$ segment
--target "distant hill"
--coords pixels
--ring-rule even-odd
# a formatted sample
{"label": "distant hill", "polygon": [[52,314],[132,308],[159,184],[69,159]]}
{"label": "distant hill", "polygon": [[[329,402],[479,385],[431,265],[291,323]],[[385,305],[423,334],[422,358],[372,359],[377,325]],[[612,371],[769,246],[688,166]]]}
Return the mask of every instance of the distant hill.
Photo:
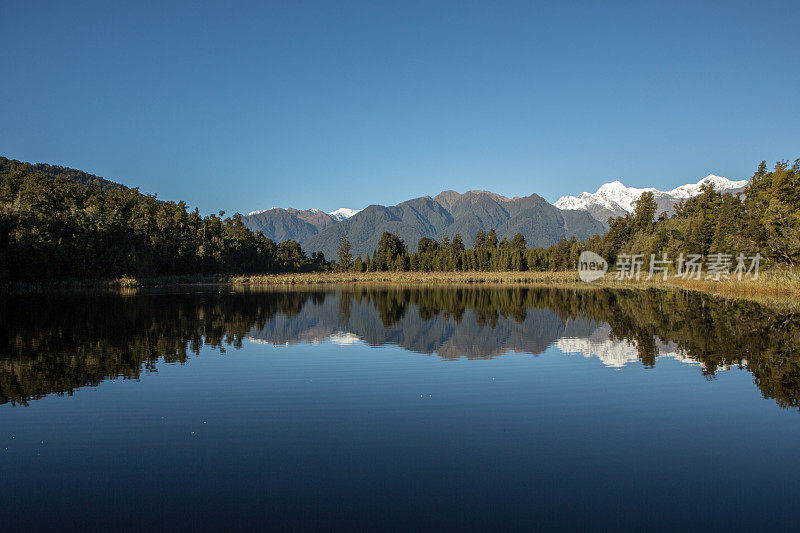
{"label": "distant hill", "polygon": [[360,211],[346,208],[340,208],[330,213],[315,209],[300,210],[291,208],[273,208],[249,212],[243,219],[247,227],[254,231],[261,231],[268,237],[277,242],[281,242],[288,239],[295,240],[302,244],[324,229],[357,214]]}
{"label": "distant hill", "polygon": [[584,238],[604,231],[604,226],[585,211],[561,211],[537,195],[509,198],[487,191],[469,191],[463,194],[453,191],[445,191],[432,198],[428,196],[412,199],[393,206],[372,205],[341,220],[336,217],[318,210],[303,211],[275,208],[249,214],[243,220],[250,229],[264,231],[265,235],[276,240],[295,239],[308,251],[322,250],[329,259],[335,256],[341,235],[346,235],[352,246],[352,252],[363,256],[374,251],[383,232],[398,233],[412,252],[421,237],[437,238],[459,234],[469,248],[477,231],[495,229],[500,236],[512,237],[518,233],[524,235],[529,246],[550,246],[562,236]]}
{"label": "distant hill", "polygon": [[303,210],[276,208],[254,212],[247,215],[243,219],[247,227],[253,231],[261,231],[268,237],[277,242],[281,242],[290,239],[303,243],[320,231],[338,222],[339,221],[328,214],[316,209]]}

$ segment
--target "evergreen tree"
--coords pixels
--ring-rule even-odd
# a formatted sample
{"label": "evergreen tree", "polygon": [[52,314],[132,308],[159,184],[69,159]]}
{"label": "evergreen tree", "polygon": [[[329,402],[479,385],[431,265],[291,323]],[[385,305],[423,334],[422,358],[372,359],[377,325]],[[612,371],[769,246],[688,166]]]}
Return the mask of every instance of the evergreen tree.
{"label": "evergreen tree", "polygon": [[435,252],[439,247],[439,243],[436,241],[428,237],[421,237],[418,242],[418,253]]}
{"label": "evergreen tree", "polygon": [[350,269],[352,265],[351,245],[345,234],[341,235],[337,254],[338,260],[338,266],[340,271],[346,271]]}
{"label": "evergreen tree", "polygon": [[405,245],[398,235],[393,233],[384,232],[378,244],[378,250],[373,254],[373,259],[376,263],[376,270],[389,270],[394,263],[398,255],[406,253],[406,249]]}
{"label": "evergreen tree", "polygon": [[485,243],[486,248],[496,249],[498,245],[498,236],[495,230],[491,229],[486,236]]}
{"label": "evergreen tree", "polygon": [[524,251],[527,245],[525,237],[521,233],[517,233],[512,239],[509,244],[510,248],[514,250],[520,251]]}
{"label": "evergreen tree", "polygon": [[475,250],[481,249],[485,247],[486,239],[486,231],[481,230],[476,233],[474,240],[474,246],[473,244]]}
{"label": "evergreen tree", "polygon": [[653,192],[647,191],[641,194],[635,203],[634,212],[636,228],[640,230],[649,230],[652,226],[653,220],[656,214],[657,206]]}

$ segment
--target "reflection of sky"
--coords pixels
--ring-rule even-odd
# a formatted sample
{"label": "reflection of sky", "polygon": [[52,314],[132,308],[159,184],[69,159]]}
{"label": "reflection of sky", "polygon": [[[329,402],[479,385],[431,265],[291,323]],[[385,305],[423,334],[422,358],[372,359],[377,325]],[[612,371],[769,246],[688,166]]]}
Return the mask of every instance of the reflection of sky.
{"label": "reflection of sky", "polygon": [[[422,318],[414,306],[388,327],[371,304],[354,302],[346,315],[334,297],[306,305],[296,315],[279,314],[249,331],[249,340],[230,350],[203,344],[183,363],[149,365],[138,379],[109,379],[92,388],[62,370],[67,365],[34,366],[50,384],[67,381],[74,393],[46,396],[23,407],[0,405],[0,479],[15,495],[0,511],[4,531],[51,529],[56,520],[88,529],[188,529],[228,529],[267,517],[274,528],[306,529],[324,522],[332,529],[375,529],[416,519],[429,529],[491,529],[500,524],[549,530],[596,529],[731,530],[779,529],[800,519],[797,448],[800,431],[796,409],[780,409],[769,395],[772,366],[758,367],[759,375],[735,368],[710,381],[672,343],[657,342],[657,353],[668,358],[651,370],[636,361],[635,342],[612,340],[608,323],[563,318],[548,309],[530,310],[522,320],[499,317],[492,325],[479,322],[471,310],[456,318],[439,315]],[[496,357],[507,352],[542,355]],[[794,394],[790,381],[780,393]]]}

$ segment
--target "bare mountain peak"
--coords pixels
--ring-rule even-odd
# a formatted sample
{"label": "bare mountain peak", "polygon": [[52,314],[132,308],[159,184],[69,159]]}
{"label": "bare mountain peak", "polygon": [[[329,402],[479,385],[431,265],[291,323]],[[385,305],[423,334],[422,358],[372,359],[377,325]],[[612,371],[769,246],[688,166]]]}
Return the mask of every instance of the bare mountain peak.
{"label": "bare mountain peak", "polygon": [[500,201],[505,202],[512,200],[511,199],[496,193],[490,191],[482,190],[469,190],[462,196],[484,196],[482,195],[488,196],[496,201]]}
{"label": "bare mountain peak", "polygon": [[433,199],[442,205],[445,209],[450,210],[455,203],[461,196],[461,194],[454,190],[445,190],[438,194]]}

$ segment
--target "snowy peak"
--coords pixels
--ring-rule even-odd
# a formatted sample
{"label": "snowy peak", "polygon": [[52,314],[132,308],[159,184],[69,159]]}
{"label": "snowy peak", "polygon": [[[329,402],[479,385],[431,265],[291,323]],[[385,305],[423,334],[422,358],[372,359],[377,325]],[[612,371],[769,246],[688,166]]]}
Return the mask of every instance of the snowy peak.
{"label": "snowy peak", "polygon": [[313,208],[305,210],[299,210],[291,208],[272,207],[269,209],[262,209],[249,212],[246,216],[251,216],[269,212],[275,210],[288,212],[293,214],[309,216],[322,215],[326,215],[337,221],[349,218],[361,211],[347,208],[340,208],[332,212],[326,213],[319,209]]}
{"label": "snowy peak", "polygon": [[699,195],[703,184],[712,183],[718,192],[737,192],[747,186],[748,180],[735,181],[719,176],[710,174],[696,183],[679,186],[669,191],[663,191],[653,188],[640,188],[628,187],[618,180],[603,185],[594,193],[584,192],[577,196],[562,196],[554,205],[560,209],[569,210],[587,210],[597,219],[604,223],[610,216],[619,216],[634,212],[635,203],[643,192],[652,192],[658,205],[659,212],[664,211],[670,214],[678,201]]}
{"label": "snowy peak", "polygon": [[269,209],[262,209],[249,212],[247,215],[248,216],[256,215],[260,214],[265,213],[272,210],[278,210],[283,208],[276,207],[272,207]]}
{"label": "snowy peak", "polygon": [[594,193],[583,192],[578,196],[565,196],[559,199],[554,205],[560,209],[583,210],[589,210],[593,207],[606,210],[616,216],[632,211],[636,201],[641,194],[646,191],[655,192],[655,189],[640,189],[626,186],[616,179],[615,181],[603,185]]}
{"label": "snowy peak", "polygon": [[343,207],[328,213],[331,217],[338,221],[346,219],[351,217],[361,211],[359,210],[355,210]]}
{"label": "snowy peak", "polygon": [[603,205],[611,209],[617,206],[621,206],[626,211],[633,211],[635,203],[639,196],[644,192],[660,192],[652,188],[641,188],[627,187],[618,180],[612,182],[602,185],[594,195],[583,193],[582,197],[588,200],[594,197],[598,199]]}
{"label": "snowy peak", "polygon": [[700,189],[704,184],[709,183],[713,184],[716,190],[721,192],[744,188],[747,184],[749,180],[734,181],[724,177],[719,176],[710,174],[695,184],[689,184],[680,186],[668,192],[669,195],[680,199],[689,198],[700,194]]}

